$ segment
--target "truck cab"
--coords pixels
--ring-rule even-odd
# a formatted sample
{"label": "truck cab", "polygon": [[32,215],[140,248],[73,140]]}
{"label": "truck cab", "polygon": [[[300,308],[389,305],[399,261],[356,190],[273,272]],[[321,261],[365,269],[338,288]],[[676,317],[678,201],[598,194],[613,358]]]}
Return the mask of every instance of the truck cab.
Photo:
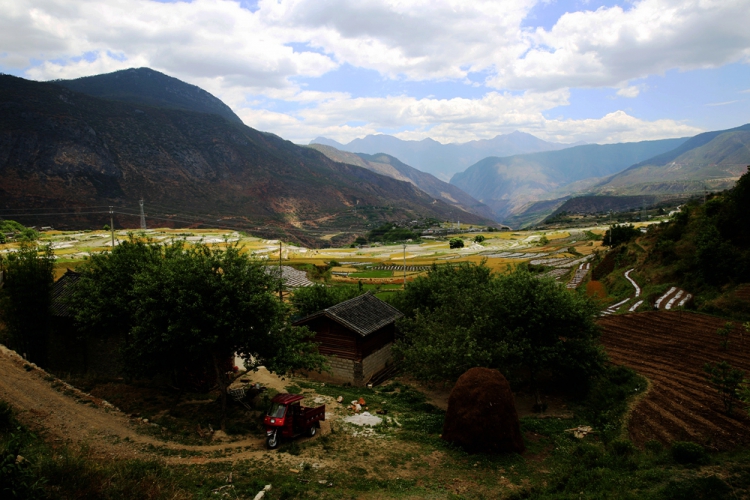
{"label": "truck cab", "polygon": [[302,395],[282,393],[277,395],[272,399],[271,404],[264,418],[264,424],[266,428],[267,444],[268,448],[273,449],[277,447],[281,438],[291,439],[304,434],[313,437],[320,426],[320,421],[325,420],[325,405],[313,408],[306,407],[301,405]]}

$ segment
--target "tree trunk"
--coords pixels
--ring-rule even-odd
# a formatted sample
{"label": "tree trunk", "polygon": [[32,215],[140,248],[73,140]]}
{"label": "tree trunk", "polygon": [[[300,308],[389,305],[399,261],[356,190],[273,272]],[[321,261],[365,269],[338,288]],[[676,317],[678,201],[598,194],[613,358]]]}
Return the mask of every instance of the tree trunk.
{"label": "tree trunk", "polygon": [[221,430],[226,432],[226,418],[227,396],[227,385],[225,379],[225,374],[221,372],[218,359],[216,353],[212,353],[212,357],[215,370],[217,378],[217,383],[221,392]]}

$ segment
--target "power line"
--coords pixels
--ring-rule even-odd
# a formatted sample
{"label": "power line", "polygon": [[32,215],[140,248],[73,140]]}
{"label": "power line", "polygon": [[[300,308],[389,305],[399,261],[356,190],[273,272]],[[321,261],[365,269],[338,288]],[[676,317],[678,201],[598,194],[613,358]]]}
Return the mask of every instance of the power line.
{"label": "power line", "polygon": [[75,215],[98,214],[103,214],[110,213],[107,211],[94,211],[90,212],[78,212],[62,213],[58,212],[50,213],[25,213],[9,214],[7,215],[20,216],[40,216],[63,215]]}

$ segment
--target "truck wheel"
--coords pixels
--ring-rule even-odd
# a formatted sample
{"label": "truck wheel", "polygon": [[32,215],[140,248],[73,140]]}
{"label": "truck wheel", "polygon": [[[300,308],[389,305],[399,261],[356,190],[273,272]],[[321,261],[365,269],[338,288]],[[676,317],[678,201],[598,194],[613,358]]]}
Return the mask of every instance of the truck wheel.
{"label": "truck wheel", "polygon": [[268,449],[274,449],[278,447],[279,443],[277,432],[275,432],[270,435],[267,438],[266,442]]}
{"label": "truck wheel", "polygon": [[310,438],[311,437],[315,436],[317,429],[315,425],[314,425],[309,428],[308,427],[307,434]]}

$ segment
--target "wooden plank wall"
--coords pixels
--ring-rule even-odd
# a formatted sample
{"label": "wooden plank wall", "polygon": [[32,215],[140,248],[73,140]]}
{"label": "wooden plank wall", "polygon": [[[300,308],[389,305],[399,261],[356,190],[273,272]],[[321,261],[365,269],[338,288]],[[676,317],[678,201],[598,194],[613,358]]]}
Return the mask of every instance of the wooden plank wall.
{"label": "wooden plank wall", "polygon": [[359,359],[363,359],[383,347],[387,344],[394,341],[395,337],[395,324],[393,323],[387,325],[363,338],[360,336],[358,340],[358,351]]}
{"label": "wooden plank wall", "polygon": [[319,343],[319,353],[326,355],[335,355],[342,358],[356,360],[360,359],[357,347],[357,340],[358,334],[327,318],[321,317],[310,321],[307,325],[311,330],[316,332],[314,341]]}

